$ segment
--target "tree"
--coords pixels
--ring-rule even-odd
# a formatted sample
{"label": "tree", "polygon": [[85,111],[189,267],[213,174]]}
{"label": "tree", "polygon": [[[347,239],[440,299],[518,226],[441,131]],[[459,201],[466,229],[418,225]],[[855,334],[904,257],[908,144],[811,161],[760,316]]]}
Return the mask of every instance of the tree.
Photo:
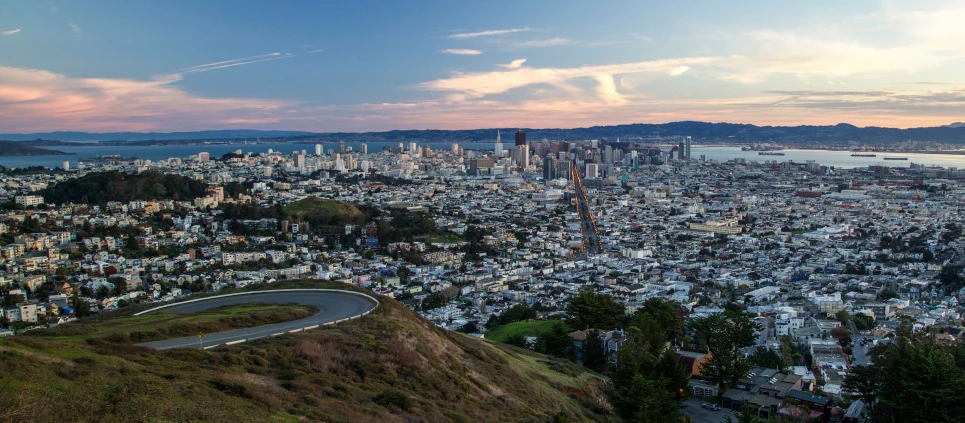
{"label": "tree", "polygon": [[561,322],[557,322],[552,325],[551,329],[538,335],[536,341],[535,350],[541,353],[551,355],[558,358],[569,359],[573,358],[572,338],[570,338],[568,328]]}
{"label": "tree", "polygon": [[114,286],[113,295],[117,296],[127,292],[128,288],[126,279],[119,277],[112,277],[107,280]]}
{"label": "tree", "polygon": [[517,333],[512,335],[511,335],[506,339],[504,343],[515,346],[521,348],[531,348],[524,334]]}
{"label": "tree", "polygon": [[786,369],[782,356],[773,350],[763,347],[759,347],[749,358],[750,362],[755,366],[783,371]]}
{"label": "tree", "polygon": [[536,318],[537,314],[535,310],[525,304],[517,304],[504,311],[501,315],[498,316],[498,325],[504,325],[520,321],[531,320]]}
{"label": "tree", "polygon": [[477,326],[477,322],[471,321],[461,326],[457,329],[458,332],[467,333],[478,333],[479,331]]}
{"label": "tree", "polygon": [[579,329],[592,329],[611,330],[621,325],[625,316],[624,307],[608,295],[595,293],[590,290],[583,290],[577,295],[571,298],[566,309],[566,314],[568,318],[568,324],[572,327]]}
{"label": "tree", "polygon": [[611,380],[614,386],[612,400],[615,411],[626,421],[635,422],[672,421],[680,417],[679,410],[681,403],[687,396],[688,375],[679,364],[676,354],[669,346],[663,329],[655,319],[647,314],[637,319],[626,329],[627,339],[617,354],[617,359],[610,372]]}
{"label": "tree", "polygon": [[728,310],[723,313],[691,319],[690,326],[694,333],[694,338],[701,346],[705,346],[712,354],[711,358],[702,365],[702,373],[724,387],[734,386],[739,379],[745,376],[751,367],[751,363],[742,356],[740,349],[754,344],[756,333],[760,326],[751,320],[751,315],[737,310]]}
{"label": "tree", "polygon": [[597,372],[603,372],[605,366],[607,362],[606,352],[600,332],[596,330],[590,330],[582,344],[583,365],[588,368]]}
{"label": "tree", "polygon": [[956,399],[965,398],[965,361],[961,346],[946,346],[938,343],[935,338],[926,334],[914,334],[906,329],[899,329],[894,342],[876,346],[870,352],[870,365],[866,367],[858,366],[846,377],[843,386],[844,390],[862,399],[869,408],[869,418],[875,422],[957,422],[965,412],[965,403]]}
{"label": "tree", "polygon": [[79,318],[88,317],[91,313],[90,307],[86,300],[81,299],[78,294],[75,293],[72,298],[72,305],[74,312],[75,317]]}
{"label": "tree", "polygon": [[794,347],[793,340],[788,334],[780,338],[780,355],[783,368],[787,369],[795,365],[797,353]]}
{"label": "tree", "polygon": [[401,264],[397,270],[397,275],[400,279],[400,284],[404,286],[408,284],[409,269],[405,266]]}
{"label": "tree", "polygon": [[658,322],[660,326],[664,328],[664,332],[667,339],[672,345],[678,345],[683,341],[685,329],[685,316],[684,309],[674,301],[662,298],[652,298],[645,301],[640,309],[634,319],[641,315],[648,315]]}

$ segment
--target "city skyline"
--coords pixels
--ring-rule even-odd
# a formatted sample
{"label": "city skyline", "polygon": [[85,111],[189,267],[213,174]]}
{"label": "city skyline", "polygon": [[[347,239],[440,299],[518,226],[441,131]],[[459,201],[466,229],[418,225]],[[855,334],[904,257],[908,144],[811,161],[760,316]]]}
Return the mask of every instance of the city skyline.
{"label": "city skyline", "polygon": [[550,3],[453,5],[428,2],[416,5],[351,5],[227,3],[222,2],[149,4],[97,3],[0,3],[0,132],[81,131],[184,131],[237,128],[319,131],[369,131],[399,129],[460,129],[490,127],[568,127],[691,120],[777,125],[852,123],[859,126],[917,127],[943,125],[965,120],[962,104],[965,81],[953,71],[963,65],[965,28],[957,24],[965,14],[965,8],[941,1],[917,8],[890,2],[812,3],[808,8],[752,2],[733,7],[697,1],[685,7],[645,3],[611,3],[602,8],[554,7]]}

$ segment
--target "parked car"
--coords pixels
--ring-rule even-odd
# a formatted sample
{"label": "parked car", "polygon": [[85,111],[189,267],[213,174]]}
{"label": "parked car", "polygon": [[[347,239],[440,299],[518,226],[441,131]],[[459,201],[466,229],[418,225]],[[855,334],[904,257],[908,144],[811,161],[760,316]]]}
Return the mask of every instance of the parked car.
{"label": "parked car", "polygon": [[720,410],[720,406],[716,404],[710,403],[703,403],[701,406],[706,409],[715,411],[719,411]]}

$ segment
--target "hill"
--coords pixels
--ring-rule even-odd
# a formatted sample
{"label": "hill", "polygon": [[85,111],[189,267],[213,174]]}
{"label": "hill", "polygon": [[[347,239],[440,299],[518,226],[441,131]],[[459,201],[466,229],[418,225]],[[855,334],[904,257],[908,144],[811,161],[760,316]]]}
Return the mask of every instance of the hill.
{"label": "hill", "polygon": [[174,145],[219,142],[230,143],[237,140],[258,138],[263,143],[311,143],[346,141],[351,142],[391,142],[412,141],[435,142],[493,142],[497,129],[509,138],[518,129],[525,129],[528,139],[564,139],[571,140],[606,139],[612,142],[618,138],[625,141],[659,137],[692,136],[696,141],[704,143],[741,144],[764,142],[771,142],[801,147],[860,146],[890,147],[909,141],[921,141],[954,144],[965,144],[965,126],[958,123],[944,126],[914,128],[858,127],[850,124],[785,126],[759,126],[750,124],[681,121],[658,124],[640,123],[579,128],[491,128],[456,130],[401,130],[362,132],[323,132],[232,130],[162,133],[103,133],[61,132],[22,134],[0,134],[0,139],[19,141],[33,140],[39,138],[66,141],[101,141],[100,145]]}
{"label": "hill", "polygon": [[[527,351],[439,329],[392,299],[380,298],[382,305],[366,317],[318,329],[209,350],[182,349],[158,351],[101,338],[80,342],[50,337],[19,336],[0,340],[0,412],[9,421],[131,422],[194,421],[269,422],[326,421],[342,422],[607,421],[615,418],[600,411],[609,408],[600,392],[600,377],[577,366]],[[286,286],[333,286],[319,282],[303,281]]]}
{"label": "hill", "polygon": [[113,171],[92,173],[78,178],[64,180],[39,192],[48,203],[86,203],[103,204],[109,201],[127,202],[134,200],[165,200],[188,201],[206,195],[207,185],[203,182],[173,174],[164,174],[153,171],[138,173],[124,173]]}
{"label": "hill", "polygon": [[56,155],[68,155],[74,153],[67,153],[60,151],[36,147],[22,143],[4,141],[0,141],[0,156],[33,156]]}

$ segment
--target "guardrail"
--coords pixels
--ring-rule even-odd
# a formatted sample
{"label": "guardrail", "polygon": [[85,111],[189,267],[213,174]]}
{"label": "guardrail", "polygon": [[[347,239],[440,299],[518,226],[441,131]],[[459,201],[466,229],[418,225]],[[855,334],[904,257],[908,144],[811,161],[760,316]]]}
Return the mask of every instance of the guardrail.
{"label": "guardrail", "polygon": [[[252,291],[212,296],[168,304],[133,314],[137,316],[172,307],[180,306],[186,304],[221,298],[245,295],[265,294],[279,292],[328,292],[341,293],[361,296],[367,298],[375,303],[375,307],[356,316],[324,323],[323,326],[331,325],[366,316],[381,304],[376,298],[368,294],[351,291],[332,289],[323,289],[295,288],[291,289],[281,289],[257,291]],[[316,324],[300,328],[290,330],[283,332],[237,340],[221,343],[208,345],[204,345],[203,350],[213,349],[218,346],[225,345],[234,345],[257,339],[268,337],[272,337],[319,328],[321,326]]]}

